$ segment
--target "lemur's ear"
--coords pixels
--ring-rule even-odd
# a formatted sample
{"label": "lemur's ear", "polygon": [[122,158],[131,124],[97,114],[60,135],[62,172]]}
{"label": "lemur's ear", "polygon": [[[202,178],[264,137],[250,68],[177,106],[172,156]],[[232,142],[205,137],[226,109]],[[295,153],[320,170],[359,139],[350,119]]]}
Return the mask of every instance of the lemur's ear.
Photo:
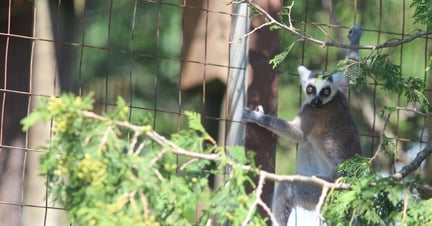
{"label": "lemur's ear", "polygon": [[333,83],[333,84],[338,85],[339,85],[342,80],[344,77],[344,73],[342,72],[338,72],[336,73],[331,75],[331,79]]}
{"label": "lemur's ear", "polygon": [[311,71],[307,69],[307,68],[303,66],[299,66],[297,69],[300,76],[301,85],[302,84],[304,84],[308,79],[311,74]]}

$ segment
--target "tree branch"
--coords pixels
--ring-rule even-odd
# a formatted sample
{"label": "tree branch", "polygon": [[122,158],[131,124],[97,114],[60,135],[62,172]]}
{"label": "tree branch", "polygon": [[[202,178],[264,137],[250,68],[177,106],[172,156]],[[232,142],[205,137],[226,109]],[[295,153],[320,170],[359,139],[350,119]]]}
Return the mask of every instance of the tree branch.
{"label": "tree branch", "polygon": [[322,215],[320,213],[325,201],[325,199],[329,190],[329,188],[323,188],[320,196],[318,204],[317,203],[316,208],[315,210],[317,214],[321,221],[322,220],[324,219]]}
{"label": "tree branch", "polygon": [[421,163],[432,153],[432,142],[430,143],[428,143],[428,144],[423,150],[418,153],[412,162],[405,166],[398,172],[392,175],[391,177],[396,180],[401,180],[408,175],[420,167]]}
{"label": "tree branch", "polygon": [[[183,156],[203,160],[216,161],[216,162],[224,160],[221,155],[215,154],[211,154],[199,153],[186,150],[178,146],[157,133],[158,132],[152,130],[147,126],[140,126],[134,125],[126,121],[115,121],[89,111],[83,111],[83,116],[89,118],[97,120],[102,121],[108,122],[118,126],[130,129],[137,133],[143,133],[164,148],[161,154],[162,156],[169,149],[172,153]],[[242,170],[248,170],[256,172],[259,175],[264,177],[264,179],[280,182],[298,182],[307,183],[325,188],[333,189],[338,190],[343,190],[351,188],[349,184],[339,183],[332,183],[320,178],[313,176],[312,177],[297,175],[279,175],[262,170],[253,168],[247,165],[241,165]],[[228,165],[239,165],[233,161],[232,161],[228,161]],[[158,154],[152,162],[157,161],[160,157]]]}
{"label": "tree branch", "polygon": [[246,219],[243,221],[242,226],[244,226],[248,225],[249,222],[252,217],[253,211],[257,206],[258,205],[262,206],[263,208],[270,217],[271,220],[273,225],[275,226],[279,226],[279,225],[275,217],[268,206],[265,203],[261,198],[262,190],[263,192],[263,187],[265,183],[265,178],[266,180],[265,174],[260,174],[259,180],[258,183],[256,190],[255,197],[256,195],[255,200],[251,206],[250,206]]}
{"label": "tree branch", "polygon": [[428,112],[424,112],[420,111],[415,108],[403,107],[397,107],[397,110],[409,111],[419,115],[422,116],[432,116],[432,113]]}
{"label": "tree branch", "polygon": [[[309,35],[299,32],[299,29],[295,28],[292,24],[291,20],[291,11],[293,4],[290,6],[288,6],[288,15],[289,25],[284,24],[275,19],[268,13],[262,8],[251,0],[244,0],[240,3],[246,3],[252,7],[255,10],[265,16],[268,21],[264,24],[256,28],[261,28],[267,26],[276,25],[285,30],[297,36],[301,39],[307,41],[320,45],[322,47],[336,47],[346,49],[365,49],[374,50],[386,48],[395,47],[412,41],[420,37],[424,37],[432,34],[432,30],[428,31],[421,30],[417,30],[417,32],[412,35],[410,35],[403,39],[393,39],[377,45],[353,45],[335,42],[333,41],[323,41],[315,38]],[[254,29],[253,32],[258,29]],[[250,32],[246,35],[248,35],[252,32]]]}

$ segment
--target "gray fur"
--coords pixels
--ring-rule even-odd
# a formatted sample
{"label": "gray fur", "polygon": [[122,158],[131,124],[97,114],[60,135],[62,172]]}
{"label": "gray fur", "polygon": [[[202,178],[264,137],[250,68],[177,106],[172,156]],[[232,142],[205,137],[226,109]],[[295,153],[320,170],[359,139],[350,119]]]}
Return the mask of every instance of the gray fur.
{"label": "gray fur", "polygon": [[[362,34],[363,30],[361,25],[353,25],[350,29],[348,34],[347,36],[350,41],[350,45],[353,46],[358,46],[360,45],[360,41]],[[359,49],[347,49],[345,59],[349,59],[351,60],[358,61],[359,59]],[[350,80],[347,75],[345,77],[339,88],[340,91],[346,95],[348,94],[349,84]],[[350,68],[348,71],[352,70]]]}
{"label": "gray fur", "polygon": [[[301,144],[297,153],[296,166],[296,174],[308,176],[316,176],[332,182],[338,177],[337,172],[338,165],[356,154],[361,154],[358,133],[353,119],[350,112],[346,96],[338,90],[341,79],[339,73],[331,75],[331,78],[323,81],[315,81],[315,79],[310,77],[313,73],[301,65],[298,69],[301,77],[301,83],[305,92],[307,85],[317,85],[317,94],[314,96],[308,95],[298,115],[291,121],[286,121],[273,116],[264,114],[262,110],[254,111],[246,107],[243,112],[243,119],[245,122],[254,123],[267,129],[281,137],[289,139]],[[314,209],[321,193],[321,188],[316,186],[303,183],[280,183],[277,187],[274,196],[272,210],[277,220],[280,225],[286,225],[290,214],[292,210],[295,206],[300,206],[306,209],[310,210]],[[333,94],[327,97],[317,97],[319,90],[323,87],[330,87]],[[322,98],[322,105],[318,106],[314,106],[311,102],[317,98]]]}

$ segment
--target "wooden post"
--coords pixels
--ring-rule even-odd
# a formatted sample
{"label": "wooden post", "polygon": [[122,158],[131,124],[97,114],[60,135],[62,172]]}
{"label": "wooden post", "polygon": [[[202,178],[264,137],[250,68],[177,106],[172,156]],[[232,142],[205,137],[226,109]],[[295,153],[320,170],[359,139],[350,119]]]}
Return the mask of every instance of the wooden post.
{"label": "wooden post", "polygon": [[[278,101],[277,96],[278,87],[277,74],[268,61],[278,53],[280,44],[280,36],[278,30],[270,31],[267,26],[254,32],[249,38],[249,56],[248,79],[249,83],[247,96],[248,96],[247,106],[254,110],[258,105],[262,105],[266,114],[277,115],[277,105]],[[246,129],[245,144],[246,150],[253,150],[255,153],[255,163],[262,169],[271,172],[275,171],[275,153],[277,137],[269,131],[253,124],[247,124]],[[273,17],[278,18],[277,14],[281,11],[283,4],[283,0],[256,0],[254,2],[263,8]],[[267,205],[271,207],[274,183],[268,181],[264,187],[262,198]],[[252,18],[250,31],[266,22],[263,15]],[[265,212],[260,208],[261,215],[265,217]],[[257,177],[254,182],[257,183]]]}

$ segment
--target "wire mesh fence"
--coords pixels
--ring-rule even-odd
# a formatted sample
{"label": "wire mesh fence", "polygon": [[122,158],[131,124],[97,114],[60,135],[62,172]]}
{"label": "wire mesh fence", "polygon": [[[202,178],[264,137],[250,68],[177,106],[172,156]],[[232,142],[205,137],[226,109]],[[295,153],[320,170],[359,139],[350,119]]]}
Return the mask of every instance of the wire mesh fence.
{"label": "wire mesh fence", "polygon": [[[0,224],[9,225],[67,225],[66,210],[45,198],[49,192],[46,188],[46,178],[38,176],[38,159],[41,153],[38,147],[51,139],[51,124],[39,124],[27,133],[22,132],[20,121],[38,105],[38,97],[58,96],[61,92],[71,92],[77,95],[95,94],[95,112],[109,112],[115,104],[117,96],[123,97],[130,108],[129,121],[138,122],[144,117],[150,119],[155,130],[166,136],[184,127],[183,113],[188,110],[202,113],[202,124],[221,145],[243,145],[230,140],[237,136],[236,140],[244,138],[241,129],[232,127],[239,119],[235,109],[246,105],[246,96],[235,97],[238,87],[250,85],[243,78],[252,78],[251,73],[267,73],[263,68],[276,53],[289,49],[287,57],[273,72],[273,85],[257,84],[255,96],[249,96],[249,104],[260,104],[279,113],[280,117],[290,119],[297,113],[303,99],[296,70],[298,65],[305,65],[309,68],[330,71],[335,70],[338,61],[345,58],[346,49],[331,45],[323,46],[282,29],[261,28],[260,24],[270,20],[257,20],[257,11],[247,7],[239,9],[240,2],[230,4],[217,0],[191,1],[187,0],[85,1],[50,1],[46,0],[30,1],[11,0],[0,3],[1,126],[0,131]],[[286,11],[291,2],[273,1],[256,1],[285,23],[291,23],[299,31],[324,42],[348,43],[347,34],[352,24],[363,24],[362,45],[374,46],[391,41],[399,44],[389,48],[360,50],[360,58],[370,57],[377,53],[386,53],[391,61],[400,66],[401,75],[416,75],[426,84],[424,95],[430,100],[431,92],[428,65],[430,61],[430,41],[427,35],[417,37],[405,43],[401,41],[408,39],[425,27],[413,21],[411,1],[345,1],[319,0],[295,1],[291,11]],[[429,141],[428,132],[432,125],[429,118],[417,113],[417,106],[408,104],[404,94],[395,95],[382,90],[383,84],[379,80],[370,82],[359,92],[353,88],[350,92],[350,104],[361,134],[362,150],[370,157],[381,146],[380,139],[383,134],[394,140],[401,163],[389,162],[383,158],[377,165],[390,174],[401,164],[408,163]],[[276,162],[276,172],[283,174],[293,173],[296,145],[289,142],[279,141]],[[389,118],[382,112],[383,106],[402,106]],[[429,159],[423,171],[427,172],[432,165]],[[263,31],[277,35],[269,37],[262,36]],[[426,176],[426,181],[430,184],[432,177]],[[265,94],[257,92],[263,89]]]}

